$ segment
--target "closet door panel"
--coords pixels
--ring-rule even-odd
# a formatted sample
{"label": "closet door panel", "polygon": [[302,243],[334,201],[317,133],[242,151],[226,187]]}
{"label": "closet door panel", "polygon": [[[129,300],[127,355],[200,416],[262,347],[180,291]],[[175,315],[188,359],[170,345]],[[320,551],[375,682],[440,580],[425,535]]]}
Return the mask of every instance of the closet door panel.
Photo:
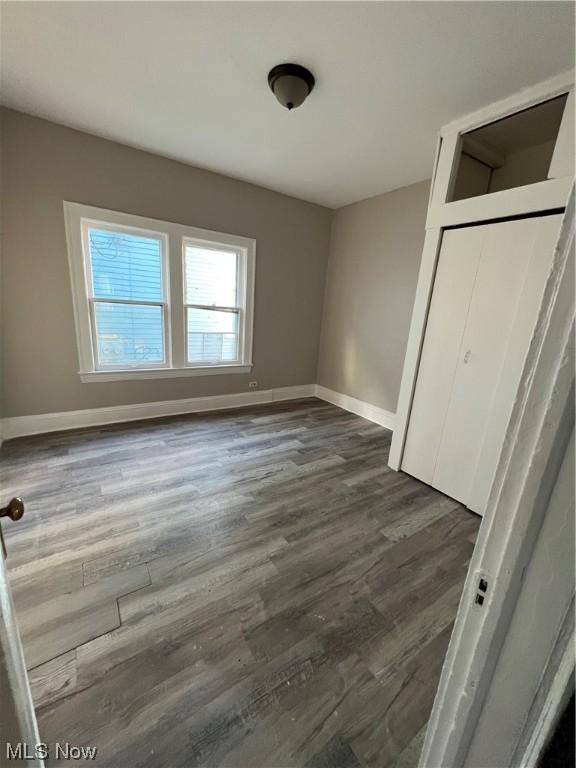
{"label": "closet door panel", "polygon": [[442,433],[432,485],[466,505],[469,500],[487,424],[490,418],[498,381],[508,346],[512,327],[517,311],[537,229],[532,219],[484,225],[485,242],[477,273],[455,375],[452,395]]}
{"label": "closet door panel", "polygon": [[532,249],[527,260],[526,271],[516,314],[513,322],[490,413],[480,451],[471,490],[467,502],[468,507],[479,514],[484,514],[502,447],[507,427],[518,390],[521,375],[538,315],[546,282],[551,269],[562,216],[554,215],[517,222],[512,224],[531,226],[533,235],[531,239]]}
{"label": "closet door panel", "polygon": [[483,228],[454,229],[444,232],[435,279],[406,440],[401,469],[431,485],[443,428],[447,412],[466,321],[484,238]]}

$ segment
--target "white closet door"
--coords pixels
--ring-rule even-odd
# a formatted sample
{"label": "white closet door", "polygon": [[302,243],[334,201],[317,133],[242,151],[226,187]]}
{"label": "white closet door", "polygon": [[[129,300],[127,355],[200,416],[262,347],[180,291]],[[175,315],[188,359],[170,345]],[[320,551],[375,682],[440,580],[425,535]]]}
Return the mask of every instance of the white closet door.
{"label": "white closet door", "polygon": [[484,235],[479,227],[465,230],[457,229],[444,232],[419,368],[402,462],[402,469],[427,483],[432,483],[444,422],[446,418],[468,310],[480,257]]}
{"label": "white closet door", "polygon": [[[551,263],[560,216],[497,223],[448,231],[443,240],[411,416],[402,468],[412,474],[483,514],[546,279]],[[457,264],[458,286],[464,286],[463,293],[455,293],[446,272]],[[442,322],[446,331],[446,318],[451,318],[458,328],[452,327],[442,334]],[[439,397],[438,382],[442,382],[443,394]]]}
{"label": "white closet door", "polygon": [[[517,394],[522,371],[531,341],[548,275],[550,274],[562,218],[561,214],[526,220],[526,224],[530,223],[532,233],[528,242],[531,246],[526,265],[526,272],[515,316],[512,324],[504,357],[500,370],[490,414],[485,426],[482,444],[479,451],[472,485],[467,497],[467,506],[483,516],[488,500],[489,494],[503,444],[506,430]],[[510,222],[514,224],[524,222]]]}

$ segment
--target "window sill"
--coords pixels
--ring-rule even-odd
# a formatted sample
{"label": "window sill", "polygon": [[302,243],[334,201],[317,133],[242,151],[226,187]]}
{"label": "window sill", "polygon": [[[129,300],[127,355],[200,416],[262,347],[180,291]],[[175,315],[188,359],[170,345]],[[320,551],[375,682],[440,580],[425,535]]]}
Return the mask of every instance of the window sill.
{"label": "window sill", "polygon": [[218,365],[202,367],[167,368],[121,370],[111,370],[87,372],[79,372],[82,383],[90,383],[129,380],[145,380],[188,377],[195,376],[249,374],[252,369],[252,365],[239,365]]}

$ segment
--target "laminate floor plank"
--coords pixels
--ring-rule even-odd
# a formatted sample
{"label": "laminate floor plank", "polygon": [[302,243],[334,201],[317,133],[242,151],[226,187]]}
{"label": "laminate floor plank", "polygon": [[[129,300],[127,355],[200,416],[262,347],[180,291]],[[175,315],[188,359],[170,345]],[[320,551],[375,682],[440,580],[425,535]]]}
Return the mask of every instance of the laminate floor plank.
{"label": "laminate floor plank", "polygon": [[76,650],[74,649],[36,667],[29,674],[31,689],[34,703],[36,708],[41,708],[64,697],[76,687],[77,677],[77,665]]}
{"label": "laminate floor plank", "polygon": [[15,604],[27,667],[31,669],[83,644],[100,635],[120,626],[120,616],[116,599],[150,584],[150,577],[147,567],[143,565],[109,577],[87,587],[83,587],[68,593],[45,598],[34,605],[27,604],[23,607],[16,595]]}
{"label": "laminate floor plank", "polygon": [[311,399],[216,413],[205,413],[58,433],[7,441],[0,454],[4,486],[25,499],[27,510],[20,524],[3,526],[9,554],[7,562],[43,741],[98,747],[96,766],[115,768],[415,768],[480,519],[423,483],[387,467],[391,432],[326,403]]}

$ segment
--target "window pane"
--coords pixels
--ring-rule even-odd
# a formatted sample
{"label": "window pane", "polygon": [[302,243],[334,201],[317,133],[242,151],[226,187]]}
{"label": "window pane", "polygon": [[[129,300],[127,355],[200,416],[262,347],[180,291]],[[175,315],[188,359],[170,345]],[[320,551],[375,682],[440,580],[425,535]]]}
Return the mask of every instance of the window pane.
{"label": "window pane", "polygon": [[238,359],[238,313],[189,308],[187,314],[188,348],[188,362],[232,362]]}
{"label": "window pane", "polygon": [[185,245],[186,303],[233,307],[237,306],[237,253],[232,251],[206,249],[193,245]]}
{"label": "window pane", "polygon": [[159,363],[164,361],[163,311],[160,306],[122,304],[101,302],[95,302],[95,308],[98,354],[99,364],[109,365],[125,363],[134,364]]}
{"label": "window pane", "polygon": [[150,301],[163,301],[162,281],[162,269],[161,240],[102,230],[89,229],[89,238],[94,296],[98,298],[115,298]]}

